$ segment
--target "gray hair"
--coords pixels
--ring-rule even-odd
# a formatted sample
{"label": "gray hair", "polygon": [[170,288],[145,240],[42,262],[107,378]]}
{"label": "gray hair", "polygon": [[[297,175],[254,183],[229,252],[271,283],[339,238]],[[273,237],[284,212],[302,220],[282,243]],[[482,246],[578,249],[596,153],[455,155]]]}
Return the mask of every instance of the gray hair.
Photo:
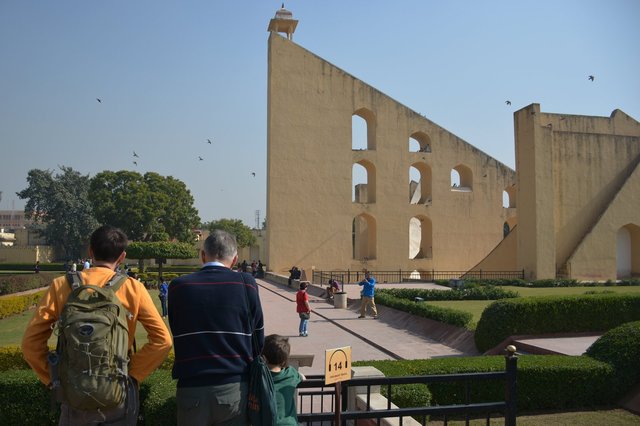
{"label": "gray hair", "polygon": [[217,229],[212,232],[205,240],[203,248],[206,255],[210,258],[220,260],[231,260],[237,253],[237,245],[235,236],[223,230]]}

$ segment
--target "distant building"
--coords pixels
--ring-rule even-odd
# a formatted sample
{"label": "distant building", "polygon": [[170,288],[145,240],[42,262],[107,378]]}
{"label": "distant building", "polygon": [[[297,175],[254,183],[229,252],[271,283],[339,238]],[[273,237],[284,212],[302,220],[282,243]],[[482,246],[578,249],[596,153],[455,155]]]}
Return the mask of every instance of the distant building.
{"label": "distant building", "polygon": [[26,218],[23,210],[0,210],[0,228],[3,228],[7,230],[11,230],[23,228],[33,223],[33,221]]}

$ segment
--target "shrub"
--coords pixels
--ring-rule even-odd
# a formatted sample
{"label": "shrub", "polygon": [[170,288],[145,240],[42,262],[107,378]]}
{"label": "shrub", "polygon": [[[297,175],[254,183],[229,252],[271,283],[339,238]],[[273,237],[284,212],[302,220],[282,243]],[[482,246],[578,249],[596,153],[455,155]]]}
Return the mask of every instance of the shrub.
{"label": "shrub", "polygon": [[430,305],[426,303],[418,303],[405,299],[398,298],[380,291],[376,295],[376,303],[383,305],[426,318],[460,327],[468,327],[473,319],[472,313]]}
{"label": "shrub", "polygon": [[57,407],[51,410],[51,393],[37,378],[31,370],[11,370],[3,372],[0,378],[0,424],[5,425],[58,425],[59,411]]}
{"label": "shrub", "polygon": [[0,348],[0,372],[11,370],[18,370],[22,369],[29,370],[30,368],[26,361],[24,359],[20,348],[16,346],[8,346]]}
{"label": "shrub", "polygon": [[627,390],[633,385],[640,382],[640,321],[624,324],[609,331],[602,336],[588,348],[586,354],[591,357],[600,361],[606,362],[613,366],[616,371],[619,383],[618,387],[623,390]]}
{"label": "shrub", "polygon": [[[613,368],[607,364],[584,356],[579,357],[561,356],[529,356],[519,356],[518,363],[518,390],[517,397],[519,410],[569,409],[607,404],[615,401],[615,395],[609,391],[615,377]],[[459,357],[422,360],[384,361],[356,361],[353,365],[372,365],[389,377],[411,375],[428,375],[504,371],[505,366],[504,356],[481,356],[479,357]],[[448,383],[431,383],[423,393],[415,392],[415,399],[402,402],[404,407],[419,406],[421,400],[430,396],[433,405],[465,404],[465,388],[463,382],[450,382]],[[503,380],[469,381],[469,400],[474,403],[504,400],[505,388]],[[392,399],[395,404],[401,405]]]}
{"label": "shrub", "polygon": [[172,426],[176,424],[177,413],[175,393],[176,395],[176,382],[172,379],[170,371],[162,370],[157,370],[148,377],[142,384],[140,390],[141,402],[140,413],[145,425],[160,426]]}
{"label": "shrub", "polygon": [[404,289],[400,288],[390,289],[384,289],[378,290],[376,297],[383,293],[399,298],[413,301],[417,296],[428,301],[469,300],[495,300],[507,298],[513,298],[518,297],[518,293],[510,290],[505,290],[499,287],[493,286],[478,286],[459,290],[448,291],[428,289]]}
{"label": "shrub", "polygon": [[500,300],[492,303],[483,312],[474,334],[476,345],[480,351],[487,351],[495,346],[511,335],[524,335],[569,332],[590,332],[605,331],[623,323],[640,319],[640,294],[600,294],[596,295],[534,297]]}
{"label": "shrub", "polygon": [[[0,266],[0,271],[34,271],[35,263],[2,263]],[[64,272],[65,270],[63,263],[40,263],[40,271],[49,271]]]}
{"label": "shrub", "polygon": [[0,275],[0,295],[7,295],[48,286],[54,278],[56,278],[60,274],[52,273],[41,273],[37,274],[32,274]]}
{"label": "shrub", "polygon": [[45,290],[39,292],[17,296],[0,298],[0,319],[13,315],[18,314],[28,309],[37,304],[44,294]]}

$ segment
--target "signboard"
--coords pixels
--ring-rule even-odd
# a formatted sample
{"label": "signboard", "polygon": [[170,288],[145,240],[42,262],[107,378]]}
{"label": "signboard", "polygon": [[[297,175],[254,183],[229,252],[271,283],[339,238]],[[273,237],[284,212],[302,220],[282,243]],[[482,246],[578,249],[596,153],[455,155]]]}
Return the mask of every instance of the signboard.
{"label": "signboard", "polygon": [[349,380],[351,379],[351,346],[341,348],[329,349],[325,351],[325,385],[333,384],[334,383]]}

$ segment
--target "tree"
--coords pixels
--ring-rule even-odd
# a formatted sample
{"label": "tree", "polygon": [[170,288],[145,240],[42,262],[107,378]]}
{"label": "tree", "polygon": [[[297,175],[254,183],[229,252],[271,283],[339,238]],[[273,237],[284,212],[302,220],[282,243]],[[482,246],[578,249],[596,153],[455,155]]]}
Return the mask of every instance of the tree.
{"label": "tree", "polygon": [[151,171],[144,175],[134,172],[121,170],[117,172],[104,171],[94,176],[91,180],[89,198],[93,206],[96,217],[101,223],[109,223],[122,229],[132,241],[159,241],[176,240],[184,242],[193,242],[195,236],[192,231],[200,222],[197,211],[193,206],[194,199],[183,182],[170,176],[164,177]]}
{"label": "tree", "polygon": [[242,221],[238,219],[219,219],[221,220],[213,221],[204,225],[211,231],[218,229],[223,230],[235,235],[237,243],[239,248],[253,246],[256,242],[256,238],[252,231],[248,226],[244,225]]}
{"label": "tree", "polygon": [[61,173],[54,175],[52,170],[31,169],[27,175],[28,188],[16,193],[19,198],[28,200],[25,209],[25,216],[44,226],[40,232],[46,239],[49,244],[58,245],[64,252],[66,259],[79,258],[88,241],[90,234],[98,225],[92,211],[92,207],[88,200],[89,176],[81,174],[70,167],[60,166]]}
{"label": "tree", "polygon": [[[159,274],[159,278],[162,279],[162,265],[169,259],[189,259],[197,257],[197,251],[193,244],[181,242],[172,242],[165,241],[161,242],[134,242],[130,243],[126,250],[127,258],[136,259],[140,260],[141,265],[143,259],[155,259],[158,266]],[[141,266],[140,270],[144,269]]]}

